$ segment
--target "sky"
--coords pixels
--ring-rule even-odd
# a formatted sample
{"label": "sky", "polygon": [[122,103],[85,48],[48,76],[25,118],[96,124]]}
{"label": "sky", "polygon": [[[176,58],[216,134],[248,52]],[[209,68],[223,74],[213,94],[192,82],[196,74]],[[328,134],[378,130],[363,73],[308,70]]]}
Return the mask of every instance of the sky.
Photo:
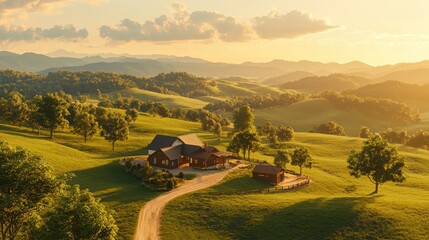
{"label": "sky", "polygon": [[266,62],[276,59],[281,59],[294,61],[305,60],[343,63],[353,61],[361,61],[374,65],[381,65],[402,62],[416,62],[429,58],[429,28],[427,24],[427,12],[429,12],[429,1],[407,0],[361,0],[357,1],[343,0],[191,0],[184,1],[149,0],[0,0],[0,50],[20,53],[31,52],[46,54],[61,49],[71,52],[89,54],[107,53],[141,55],[160,54],[197,57],[217,62],[239,63],[248,61],[257,62]]}

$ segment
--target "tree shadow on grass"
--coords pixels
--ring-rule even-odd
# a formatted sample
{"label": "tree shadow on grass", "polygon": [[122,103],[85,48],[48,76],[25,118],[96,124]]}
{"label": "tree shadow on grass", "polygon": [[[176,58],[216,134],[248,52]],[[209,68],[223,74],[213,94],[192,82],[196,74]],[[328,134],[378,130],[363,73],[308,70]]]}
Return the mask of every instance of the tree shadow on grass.
{"label": "tree shadow on grass", "polygon": [[219,191],[231,191],[240,190],[244,191],[253,190],[258,190],[273,187],[273,185],[264,181],[255,179],[254,179],[247,171],[242,173],[236,173],[239,174],[239,175],[230,179],[226,181],[221,184],[213,186],[210,190]]}
{"label": "tree shadow on grass", "polygon": [[111,202],[128,203],[138,201],[147,201],[160,194],[159,193],[148,190],[141,185],[141,180],[125,172],[124,167],[119,164],[117,160],[111,163],[93,168],[73,172],[76,176],[71,181],[72,184],[78,184],[83,188],[87,188],[93,192],[105,202]]}
{"label": "tree shadow on grass", "polygon": [[301,202],[275,211],[267,215],[262,212],[263,220],[255,226],[251,226],[247,231],[240,231],[243,235],[235,237],[242,239],[383,239],[390,238],[389,234],[396,231],[389,231],[391,224],[390,220],[380,216],[376,213],[365,209],[365,205],[374,201],[378,197],[374,196],[370,197],[350,198],[346,197],[329,199],[320,198]]}

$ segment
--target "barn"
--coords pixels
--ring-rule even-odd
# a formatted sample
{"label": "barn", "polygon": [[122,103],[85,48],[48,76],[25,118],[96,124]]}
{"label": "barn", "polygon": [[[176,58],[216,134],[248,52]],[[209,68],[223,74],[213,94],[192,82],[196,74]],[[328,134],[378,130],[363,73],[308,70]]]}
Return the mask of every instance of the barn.
{"label": "barn", "polygon": [[253,178],[265,181],[276,184],[276,185],[283,181],[284,179],[284,173],[285,173],[284,169],[276,167],[270,164],[260,164],[256,165],[252,172]]}

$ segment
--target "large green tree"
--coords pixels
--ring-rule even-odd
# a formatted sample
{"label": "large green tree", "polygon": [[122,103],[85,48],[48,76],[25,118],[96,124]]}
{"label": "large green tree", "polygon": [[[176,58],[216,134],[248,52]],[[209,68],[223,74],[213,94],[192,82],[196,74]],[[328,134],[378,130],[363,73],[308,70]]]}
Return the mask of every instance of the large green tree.
{"label": "large green tree", "polygon": [[81,190],[78,185],[71,187],[62,195],[53,208],[48,211],[44,216],[43,224],[34,229],[31,235],[30,239],[38,240],[51,239],[99,239],[114,240],[117,234],[118,229],[112,216],[98,200],[87,190]]}
{"label": "large green tree", "polygon": [[362,176],[367,176],[370,181],[375,185],[375,193],[378,192],[379,185],[388,181],[397,182],[402,182],[406,179],[404,175],[403,168],[405,166],[404,159],[398,154],[397,149],[389,144],[379,136],[372,136],[364,142],[364,145],[360,151],[352,151],[347,161],[351,176],[358,178]]}
{"label": "large green tree", "polygon": [[256,131],[248,130],[244,130],[246,131],[241,131],[237,133],[233,136],[233,138],[228,147],[228,151],[236,152],[240,152],[240,150],[243,154],[243,158],[246,159],[246,153],[247,155],[247,159],[250,160],[250,153],[258,151],[260,149],[261,141],[261,140]]}
{"label": "large green tree", "polygon": [[247,129],[254,129],[254,115],[251,108],[248,106],[243,106],[235,111],[233,116],[234,120],[234,128],[236,132],[243,131]]}
{"label": "large green tree", "polygon": [[275,156],[274,161],[274,165],[277,167],[281,168],[286,169],[286,164],[290,162],[291,160],[291,158],[288,152],[289,151],[282,150],[278,150]]}
{"label": "large green tree", "polygon": [[77,114],[74,120],[74,124],[72,132],[76,134],[80,135],[84,137],[84,142],[86,143],[87,142],[87,138],[91,137],[97,133],[98,128],[98,124],[94,115],[90,114],[86,112],[82,112],[82,113]]}
{"label": "large green tree", "polygon": [[68,122],[66,118],[69,114],[68,109],[68,99],[64,98],[63,94],[49,93],[41,97],[43,98],[38,102],[38,107],[37,111],[41,117],[41,125],[46,128],[50,130],[50,137],[52,140],[54,130],[60,127],[68,126]]}
{"label": "large green tree", "polygon": [[125,119],[126,118],[122,115],[118,113],[111,113],[113,112],[109,113],[107,119],[102,123],[101,128],[102,126],[101,134],[105,139],[106,140],[112,142],[112,149],[114,152],[115,148],[115,143],[118,141],[123,141],[128,139],[129,132],[128,123]]}
{"label": "large green tree", "polygon": [[54,176],[51,168],[43,163],[41,157],[32,154],[22,148],[13,148],[3,141],[0,141],[0,225],[1,235],[0,239],[14,239],[25,235],[25,230],[31,222],[38,218],[40,210],[46,205],[48,199],[53,195],[59,193],[61,188],[65,183],[65,181]]}
{"label": "large green tree", "polygon": [[299,166],[300,170],[300,175],[302,175],[302,169],[303,167],[311,169],[313,163],[313,159],[311,155],[310,154],[309,149],[304,147],[297,147],[293,152],[291,158],[291,164],[295,166]]}
{"label": "large green tree", "polygon": [[313,131],[317,133],[327,134],[334,135],[344,136],[346,135],[345,131],[343,127],[337,123],[333,121],[331,121],[327,123],[323,123],[318,126],[313,128]]}

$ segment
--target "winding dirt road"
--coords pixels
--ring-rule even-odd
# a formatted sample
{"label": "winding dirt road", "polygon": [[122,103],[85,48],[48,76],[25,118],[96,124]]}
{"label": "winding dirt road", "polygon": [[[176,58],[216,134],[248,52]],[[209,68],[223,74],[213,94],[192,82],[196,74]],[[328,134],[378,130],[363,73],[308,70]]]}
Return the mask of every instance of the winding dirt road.
{"label": "winding dirt road", "polygon": [[168,202],[175,198],[188,193],[210,187],[218,183],[229,173],[233,171],[240,166],[236,166],[236,167],[226,170],[219,172],[212,173],[211,171],[200,172],[201,175],[195,179],[188,182],[182,186],[169,192],[165,193],[154,199],[148,202],[141,210],[139,214],[139,218],[137,227],[134,238],[136,240],[160,240],[160,227],[161,217],[162,211]]}

